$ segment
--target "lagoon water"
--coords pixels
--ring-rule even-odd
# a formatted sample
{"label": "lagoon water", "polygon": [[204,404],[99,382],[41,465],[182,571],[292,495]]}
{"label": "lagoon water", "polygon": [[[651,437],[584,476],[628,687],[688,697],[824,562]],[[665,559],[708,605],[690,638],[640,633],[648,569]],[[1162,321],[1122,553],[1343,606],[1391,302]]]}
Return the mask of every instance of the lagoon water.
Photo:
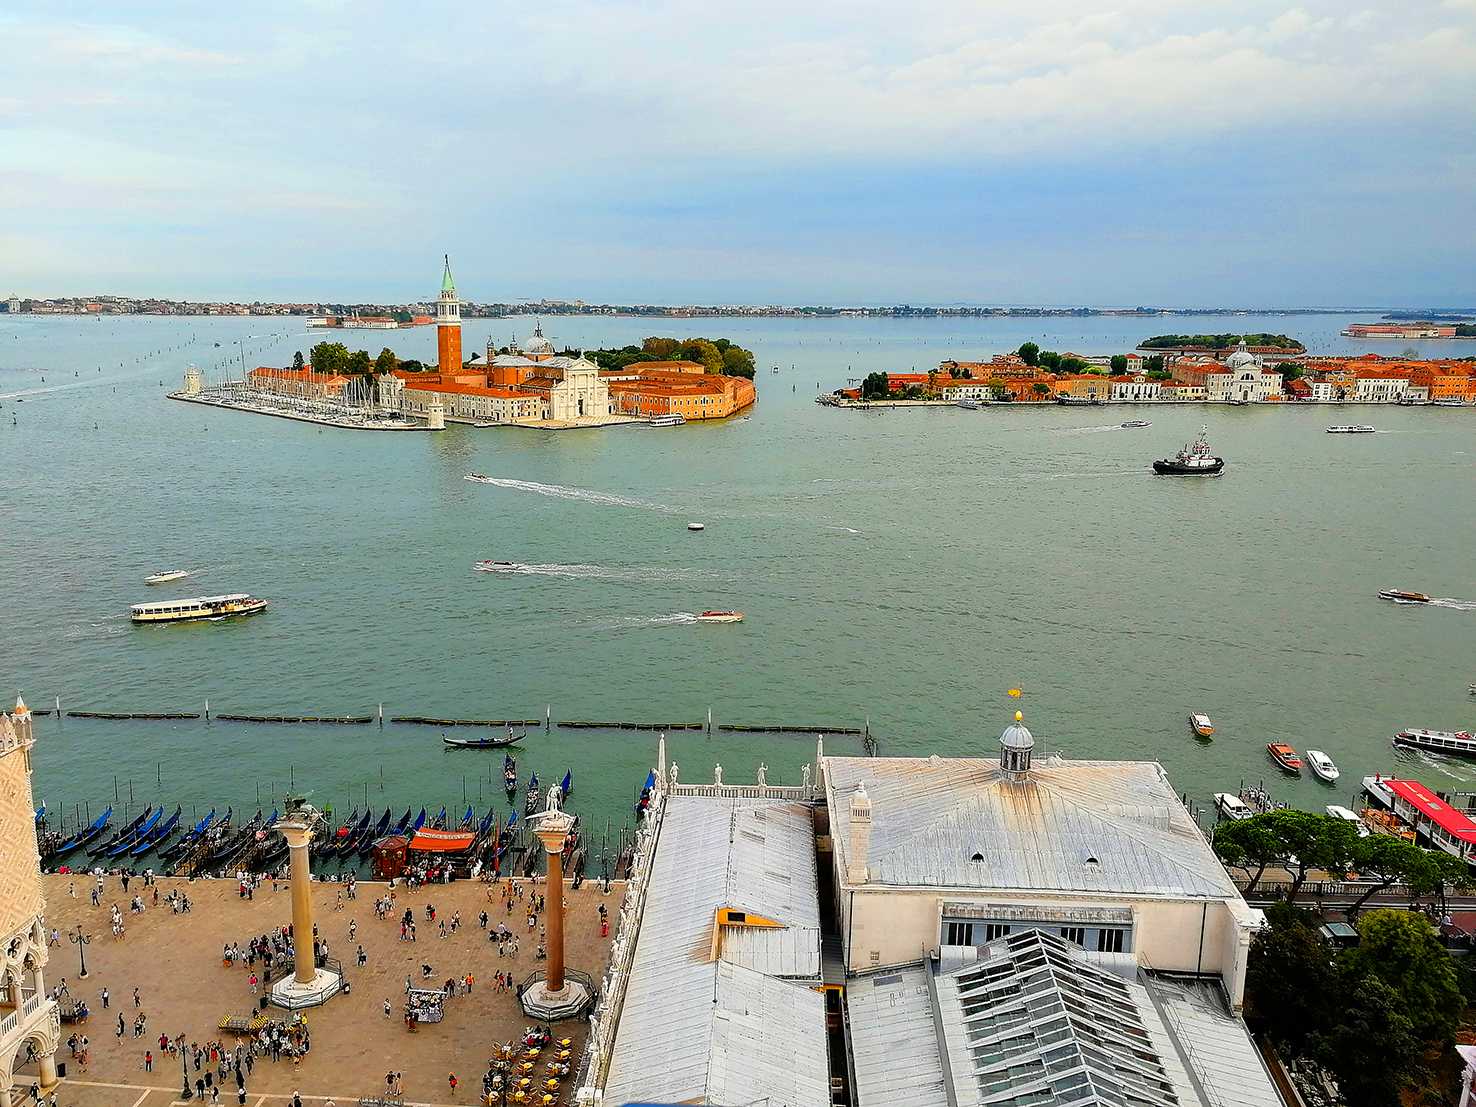
{"label": "lagoon water", "polygon": [[[1160,407],[827,410],[812,397],[874,370],[923,371],[944,357],[981,358],[1031,340],[1083,354],[1124,351],[1155,331],[1286,330],[1320,352],[1379,350],[1337,338],[1350,316],[939,320],[551,320],[545,328],[559,345],[619,345],[652,334],[726,336],[756,351],[760,401],[747,417],[719,424],[571,432],[454,427],[441,434],[370,435],[169,402],[188,362],[217,375],[229,357],[280,365],[318,339],[287,319],[0,317],[0,492],[7,532],[0,546],[0,687],[36,706],[109,711],[201,711],[296,715],[389,714],[639,721],[870,725],[884,754],[992,755],[1009,714],[1021,707],[1041,749],[1080,758],[1157,758],[1193,803],[1263,778],[1277,797],[1310,808],[1350,800],[1362,775],[1396,768],[1445,789],[1476,777],[1476,765],[1395,758],[1387,738],[1405,725],[1460,730],[1476,715],[1476,590],[1469,542],[1476,531],[1476,414],[1458,409]],[[499,754],[442,750],[436,728],[93,721],[38,719],[36,794],[68,815],[160,802],[270,809],[290,785],[338,808],[502,803]],[[595,831],[621,827],[655,753],[655,734],[555,729],[530,733],[518,760],[548,782],[574,769],[574,804]],[[761,760],[775,782],[797,782],[814,737],[683,732],[667,738],[684,780],[749,781]],[[266,615],[222,624],[134,628],[126,617],[133,602],[240,589],[269,599]],[[1202,422],[1229,466],[1218,479],[1156,478],[1147,466],[1189,440]],[[1326,750],[1344,770],[1340,787],[1280,778],[1263,748],[1272,739]],[[432,329],[344,335],[407,357],[433,358]],[[465,343],[527,335],[532,320],[467,320]],[[1428,607],[1381,603],[1375,591],[1396,585],[1448,600]],[[696,625],[689,614],[718,606],[747,612],[740,625]],[[194,570],[187,582],[146,589],[145,574],[174,566]],[[1215,741],[1196,743],[1185,721],[1191,709],[1213,716]],[[529,565],[515,576],[471,571],[483,557]],[[1326,436],[1330,423],[1372,421],[1376,436]],[[855,738],[831,737],[829,752],[859,752]],[[1427,356],[1469,351],[1449,343],[1421,345]],[[1129,417],[1153,420],[1149,430],[1117,429]]]}

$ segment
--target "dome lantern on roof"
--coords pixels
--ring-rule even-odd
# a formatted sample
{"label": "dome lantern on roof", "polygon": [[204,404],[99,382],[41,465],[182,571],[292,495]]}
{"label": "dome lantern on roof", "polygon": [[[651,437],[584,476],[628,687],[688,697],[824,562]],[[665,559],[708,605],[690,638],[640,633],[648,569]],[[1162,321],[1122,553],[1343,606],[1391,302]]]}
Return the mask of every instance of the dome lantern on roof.
{"label": "dome lantern on roof", "polygon": [[1248,349],[1243,337],[1239,343],[1235,352],[1229,356],[1226,362],[1227,367],[1233,370],[1246,366],[1256,365],[1256,357]]}
{"label": "dome lantern on roof", "polygon": [[1023,780],[1029,772],[1034,748],[1034,739],[1031,733],[1023,724],[1023,713],[1017,710],[1014,722],[1005,728],[1000,739],[1000,762],[1002,771],[1012,780]]}

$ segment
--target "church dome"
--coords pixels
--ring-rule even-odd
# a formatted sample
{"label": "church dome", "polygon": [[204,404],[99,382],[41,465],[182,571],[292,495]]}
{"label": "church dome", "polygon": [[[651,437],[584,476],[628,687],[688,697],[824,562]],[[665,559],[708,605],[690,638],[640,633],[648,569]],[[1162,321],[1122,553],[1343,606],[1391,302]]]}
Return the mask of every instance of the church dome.
{"label": "church dome", "polygon": [[523,347],[523,352],[529,354],[551,354],[555,352],[554,345],[545,338],[541,330],[541,324],[535,326],[534,334]]}
{"label": "church dome", "polygon": [[1248,351],[1243,338],[1237,348],[1236,352],[1227,359],[1226,364],[1231,370],[1256,365],[1256,357]]}

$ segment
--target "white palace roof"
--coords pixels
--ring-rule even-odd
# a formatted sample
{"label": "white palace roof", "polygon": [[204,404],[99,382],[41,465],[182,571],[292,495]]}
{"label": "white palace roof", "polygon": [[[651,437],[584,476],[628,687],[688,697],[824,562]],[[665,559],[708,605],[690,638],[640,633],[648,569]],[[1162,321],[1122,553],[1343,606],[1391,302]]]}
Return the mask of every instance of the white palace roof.
{"label": "white palace roof", "polygon": [[862,782],[872,805],[867,857],[868,885],[1168,897],[1236,898],[1238,892],[1156,762],[1036,760],[1022,781],[1008,780],[995,758],[826,758],[824,764],[833,837],[843,875],[853,863],[850,797]]}

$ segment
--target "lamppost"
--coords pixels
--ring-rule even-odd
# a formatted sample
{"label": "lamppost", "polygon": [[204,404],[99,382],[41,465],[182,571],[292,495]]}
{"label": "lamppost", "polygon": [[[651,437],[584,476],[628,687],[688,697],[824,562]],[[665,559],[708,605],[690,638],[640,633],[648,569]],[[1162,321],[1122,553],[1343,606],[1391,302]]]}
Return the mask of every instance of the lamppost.
{"label": "lamppost", "polygon": [[193,1092],[188,1074],[188,1068],[187,1049],[183,1043],[183,1038],[181,1037],[179,1053],[181,1057],[183,1086],[181,1095],[181,1099],[187,1101],[193,1098]]}
{"label": "lamppost", "polygon": [[69,930],[68,937],[70,942],[77,945],[79,949],[80,965],[79,977],[83,979],[87,978],[88,974],[85,961],[85,945],[90,944],[92,938],[83,934],[80,925],[76,931]]}

